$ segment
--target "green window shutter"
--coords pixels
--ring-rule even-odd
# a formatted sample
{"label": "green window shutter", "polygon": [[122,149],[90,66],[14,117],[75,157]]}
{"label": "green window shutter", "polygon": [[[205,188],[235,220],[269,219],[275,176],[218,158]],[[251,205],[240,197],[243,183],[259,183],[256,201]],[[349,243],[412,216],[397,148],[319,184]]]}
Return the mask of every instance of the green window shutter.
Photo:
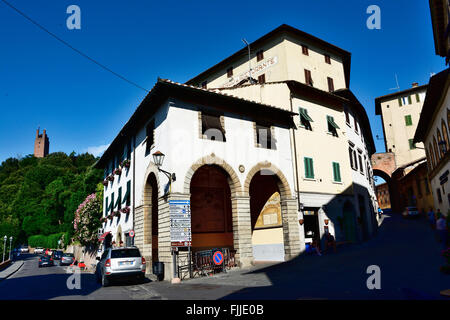
{"label": "green window shutter", "polygon": [[126,203],[126,206],[130,206],[130,202],[131,186],[131,181],[130,179],[127,183],[127,187],[126,192],[123,198],[122,203]]}
{"label": "green window shutter", "polygon": [[313,159],[311,158],[306,158],[305,156],[304,160],[305,164],[305,177],[313,179],[314,177]]}
{"label": "green window shutter", "polygon": [[299,110],[299,114],[301,118],[302,117],[306,120],[312,122],[313,122],[312,118],[308,115],[307,109],[301,108],[300,106]]}
{"label": "green window shutter", "polygon": [[327,115],[327,121],[330,125],[336,129],[340,129],[338,125],[334,122],[334,117],[330,116]]}
{"label": "green window shutter", "polygon": [[416,102],[420,102],[420,97],[418,93],[416,93]]}
{"label": "green window shutter", "polygon": [[412,104],[412,99],[410,95],[408,97],[408,104]]}
{"label": "green window shutter", "polygon": [[111,195],[111,201],[109,209],[111,212],[111,214],[114,210],[114,191]]}
{"label": "green window shutter", "polygon": [[405,118],[405,122],[406,126],[411,126],[412,124],[412,119],[411,115],[406,115]]}
{"label": "green window shutter", "polygon": [[114,206],[115,208],[116,206],[119,211],[121,209],[122,193],[122,188],[121,186],[118,190],[118,197],[116,202]]}
{"label": "green window shutter", "polygon": [[399,106],[402,106],[402,101],[400,96],[398,99]]}
{"label": "green window shutter", "polygon": [[411,149],[415,149],[416,147],[414,141],[413,143],[413,139],[409,139],[408,142],[409,140],[409,148]]}
{"label": "green window shutter", "polygon": [[340,166],[339,163],[334,162],[332,163],[333,167],[333,178],[335,182],[341,182],[340,170]]}
{"label": "green window shutter", "polygon": [[105,202],[105,216],[109,215],[108,214],[109,208],[108,200],[108,197],[106,197]]}

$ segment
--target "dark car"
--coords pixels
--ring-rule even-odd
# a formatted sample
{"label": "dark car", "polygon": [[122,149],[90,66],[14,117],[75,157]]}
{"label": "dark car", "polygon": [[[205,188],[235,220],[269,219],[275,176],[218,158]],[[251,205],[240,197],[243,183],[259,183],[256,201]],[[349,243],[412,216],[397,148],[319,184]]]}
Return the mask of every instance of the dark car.
{"label": "dark car", "polygon": [[53,259],[56,264],[60,264],[60,263],[63,253],[62,251],[53,251],[52,253],[52,257]]}
{"label": "dark car", "polygon": [[74,254],[70,253],[63,253],[60,260],[60,265],[70,265],[74,262],[75,258],[74,259]]}
{"label": "dark car", "polygon": [[43,255],[39,260],[39,268],[47,266],[53,266],[54,264],[52,257],[48,255]]}

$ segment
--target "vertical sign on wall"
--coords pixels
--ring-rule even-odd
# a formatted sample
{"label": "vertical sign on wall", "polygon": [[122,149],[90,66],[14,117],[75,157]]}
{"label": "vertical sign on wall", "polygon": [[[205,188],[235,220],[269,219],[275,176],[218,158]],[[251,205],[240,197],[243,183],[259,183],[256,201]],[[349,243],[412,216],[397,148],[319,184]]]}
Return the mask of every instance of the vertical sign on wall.
{"label": "vertical sign on wall", "polygon": [[190,200],[170,200],[169,203],[170,212],[171,230],[171,247],[189,247],[192,245],[191,230],[191,217]]}

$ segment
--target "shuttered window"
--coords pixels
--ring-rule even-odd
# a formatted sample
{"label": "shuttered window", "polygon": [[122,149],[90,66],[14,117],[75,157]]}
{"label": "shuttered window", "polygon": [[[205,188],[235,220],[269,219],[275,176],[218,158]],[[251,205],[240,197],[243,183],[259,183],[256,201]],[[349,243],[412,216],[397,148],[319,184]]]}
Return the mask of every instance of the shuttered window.
{"label": "shuttered window", "polygon": [[410,95],[408,97],[408,104],[412,104],[412,99]]}
{"label": "shuttered window", "polygon": [[118,197],[114,206],[114,209],[116,206],[119,211],[121,208],[122,200],[121,202],[122,198],[122,188],[121,186],[118,190]]}
{"label": "shuttered window", "polygon": [[123,198],[122,203],[126,203],[126,206],[130,206],[131,200],[130,202],[131,194],[131,181],[130,179],[127,183],[126,193],[125,194]]}
{"label": "shuttered window", "polygon": [[305,157],[304,159],[305,171],[305,178],[308,178],[313,179],[314,177],[314,173],[313,160],[314,159]]}
{"label": "shuttered window", "polygon": [[301,125],[306,129],[312,131],[312,128],[310,122],[313,122],[312,118],[308,115],[307,109],[306,109],[299,107],[299,113]]}
{"label": "shuttered window", "polygon": [[402,106],[402,100],[399,96],[398,100],[399,106]]}
{"label": "shuttered window", "polygon": [[405,118],[405,125],[407,126],[411,126],[412,124],[412,120],[411,115],[406,115]]}
{"label": "shuttered window", "polygon": [[416,98],[416,102],[420,102],[420,97],[418,93],[415,94]]}
{"label": "shuttered window", "polygon": [[258,83],[260,84],[264,84],[266,82],[265,78],[265,74],[261,74],[263,75],[258,76]]}
{"label": "shuttered window", "polygon": [[302,45],[302,53],[305,55],[309,55],[308,47],[304,45]]}
{"label": "shuttered window", "polygon": [[340,165],[339,163],[335,162],[332,163],[333,169],[333,178],[335,182],[341,182]]}
{"label": "shuttered window", "polygon": [[311,71],[306,69],[304,69],[305,77],[305,83],[308,85],[313,86],[313,81],[311,75]]}
{"label": "shuttered window", "polygon": [[328,116],[327,114],[328,131],[330,133],[334,136],[338,137],[337,130],[338,129],[340,129],[338,125],[334,122],[334,118],[332,116]]}
{"label": "shuttered window", "polygon": [[233,76],[233,67],[231,67],[227,69],[227,76],[228,78]]}
{"label": "shuttered window", "polygon": [[333,92],[334,90],[334,83],[332,78],[328,77],[327,78],[328,84],[328,88],[329,92]]}
{"label": "shuttered window", "polygon": [[331,60],[329,55],[325,55],[325,61],[327,64],[331,64]]}
{"label": "shuttered window", "polygon": [[148,155],[150,153],[151,147],[154,143],[154,137],[155,121],[153,120],[147,125],[146,130],[146,155]]}
{"label": "shuttered window", "polygon": [[257,62],[258,62],[264,59],[263,50],[259,50],[256,55],[257,55]]}
{"label": "shuttered window", "polygon": [[409,147],[412,151],[412,149],[416,149],[415,142],[414,144],[413,139],[409,139],[408,142],[409,140]]}

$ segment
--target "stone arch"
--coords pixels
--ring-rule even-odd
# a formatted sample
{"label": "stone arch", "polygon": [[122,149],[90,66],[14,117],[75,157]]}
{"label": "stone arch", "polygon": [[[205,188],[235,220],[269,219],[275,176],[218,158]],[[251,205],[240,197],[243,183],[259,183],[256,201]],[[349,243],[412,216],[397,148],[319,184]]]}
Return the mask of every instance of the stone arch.
{"label": "stone arch", "polygon": [[147,168],[146,172],[144,176],[144,180],[143,184],[144,188],[142,190],[141,205],[144,205],[144,200],[149,191],[147,187],[147,182],[150,175],[152,172],[155,176],[157,184],[158,194],[159,195],[160,186],[159,177],[159,171],[157,167],[151,161]]}
{"label": "stone arch", "polygon": [[281,198],[283,199],[292,198],[292,193],[290,189],[289,184],[285,176],[280,169],[275,166],[269,162],[260,162],[253,167],[248,173],[245,181],[244,186],[243,192],[244,196],[250,196],[250,184],[253,178],[256,173],[262,170],[268,170],[274,173],[279,178],[279,182],[278,186],[280,191]]}
{"label": "stone arch", "polygon": [[226,171],[228,175],[228,181],[230,186],[231,196],[237,196],[241,195],[241,191],[242,189],[240,181],[236,173],[232,167],[226,162],[223,159],[216,157],[213,152],[210,156],[203,157],[194,163],[187,172],[185,176],[184,185],[184,193],[189,195],[190,191],[190,186],[192,178],[197,169],[205,165],[216,165],[220,167]]}

